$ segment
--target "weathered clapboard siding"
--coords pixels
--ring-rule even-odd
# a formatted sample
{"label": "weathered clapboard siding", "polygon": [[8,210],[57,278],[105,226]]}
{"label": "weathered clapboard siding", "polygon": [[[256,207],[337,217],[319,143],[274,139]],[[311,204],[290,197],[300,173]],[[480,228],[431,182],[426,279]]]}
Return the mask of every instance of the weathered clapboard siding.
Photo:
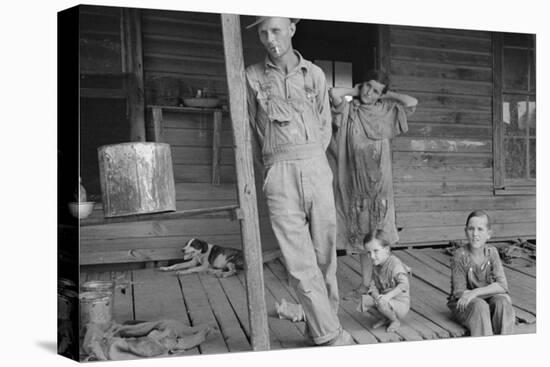
{"label": "weathered clapboard siding", "polygon": [[447,65],[439,63],[427,63],[409,60],[392,60],[392,67],[396,73],[407,73],[412,76],[417,77],[426,77],[449,78],[482,82],[492,82],[492,71],[490,67],[465,66]]}
{"label": "weathered clapboard siding", "polygon": [[489,32],[397,26],[390,26],[390,64],[391,88],[418,97],[419,103],[416,113],[409,119],[409,131],[393,140],[393,169],[397,226],[403,228],[399,235],[402,245],[440,243],[464,238],[464,220],[470,211],[478,208],[488,210],[493,217],[495,238],[535,237],[535,197],[530,195],[495,196],[493,190],[492,139],[492,101],[493,81],[491,36]]}
{"label": "weathered clapboard siding", "polygon": [[491,112],[491,109],[486,107],[491,103],[492,98],[489,96],[480,96],[458,95],[447,95],[435,94],[429,91],[427,92],[416,91],[415,93],[418,98],[422,99],[423,103],[422,108],[431,108],[435,109],[440,108],[459,108],[466,109],[470,111]]}
{"label": "weathered clapboard siding", "polygon": [[[450,211],[443,218],[439,212],[428,212],[424,213],[419,217],[417,212],[403,212],[399,215],[398,222],[399,226],[409,227],[413,226],[420,227],[431,227],[436,220],[441,226],[458,226],[463,229],[465,223],[465,219],[469,213],[468,209],[464,210]],[[535,218],[535,211],[530,208],[528,209],[518,209],[514,210],[504,209],[493,209],[487,211],[492,218],[495,224],[505,223],[504,224],[513,222],[518,223],[523,223],[534,222]]]}
{"label": "weathered clapboard siding", "polygon": [[456,136],[457,138],[486,139],[492,137],[492,132],[490,127],[474,125],[464,126],[456,126],[444,123],[410,122],[408,134],[412,136],[437,137],[441,137]]}
{"label": "weathered clapboard siding", "polygon": [[444,167],[458,167],[462,166],[471,168],[478,167],[488,168],[492,167],[492,157],[491,153],[466,153],[444,152],[394,152],[393,157],[395,161],[394,167],[414,167],[418,166],[425,167],[433,167],[437,168]]}
{"label": "weathered clapboard siding", "polygon": [[[211,13],[185,12],[142,10],[142,16],[144,67],[146,85],[150,85],[151,80],[159,76],[170,76],[178,79],[185,85],[196,89],[207,87],[226,99],[227,95],[227,88],[225,78],[221,28],[219,15]],[[185,90],[180,93],[190,93]]]}
{"label": "weathered clapboard siding", "polygon": [[[401,243],[406,245],[440,242],[463,237],[462,223],[467,212],[475,208],[488,209],[495,217],[495,230],[497,238],[522,236],[533,237],[535,233],[535,195],[495,196],[493,192],[492,151],[492,69],[491,36],[489,32],[395,26],[390,26],[389,53],[388,58],[393,88],[419,98],[419,107],[409,121],[409,131],[392,142],[397,224],[402,228]],[[181,80],[183,85],[198,88],[208,87],[220,96],[223,103],[227,105],[227,90],[220,19],[218,14],[141,10],[146,96],[151,94],[151,80],[165,75]],[[177,209],[182,210],[236,204],[235,174],[232,137],[228,113],[222,113],[220,176],[222,185],[211,186],[212,164],[213,117],[211,113],[163,111],[163,141],[171,145],[176,183]],[[175,259],[179,257],[181,244],[191,235],[201,236],[216,243],[239,247],[238,222],[231,222],[222,214],[209,214],[198,218],[131,224],[88,227],[81,235],[81,259],[85,264]],[[120,8],[83,7],[82,23],[85,29],[81,53],[84,70],[90,73],[120,73]],[[264,54],[255,31],[242,30],[245,65],[262,59]],[[259,209],[264,247],[274,245],[264,202],[259,192]],[[252,17],[243,17],[240,22],[243,26],[249,23]],[[99,206],[93,216],[103,216]],[[197,220],[203,221],[204,226],[195,226]]]}
{"label": "weathered clapboard siding", "polygon": [[[180,81],[180,97],[190,96],[189,86],[194,89],[207,87],[221,98],[223,105],[227,104],[227,90],[220,14],[190,12],[151,10],[141,10],[144,82],[147,96],[154,96],[155,77],[171,77]],[[171,146],[174,175],[176,183],[176,210],[182,210],[232,205],[237,204],[235,167],[231,126],[228,113],[222,112],[220,143],[220,185],[212,186],[213,126],[213,112],[204,112],[162,109],[162,141]],[[213,213],[192,218],[87,226],[81,230],[81,260],[82,264],[117,263],[181,259],[181,246],[191,237],[198,237],[217,244],[239,248],[241,244],[239,222],[230,220],[225,213]],[[244,32],[246,63],[259,60],[264,56],[255,32]],[[259,202],[259,209],[263,248],[275,247],[264,202]],[[146,111],[148,141],[153,138],[152,112],[149,107]],[[102,217],[102,209],[98,206],[91,217]],[[109,21],[114,19],[120,22],[119,18],[114,17],[101,22],[109,26]]]}
{"label": "weathered clapboard siding", "polygon": [[[465,124],[476,124],[490,126],[491,116],[491,111],[472,111],[464,109],[457,110],[452,108],[434,108],[424,107],[426,108],[421,108],[411,116],[410,121],[413,122],[434,122],[438,123]],[[421,99],[421,95],[419,92],[419,96]]]}
{"label": "weathered clapboard siding", "polygon": [[[223,104],[227,104],[227,87],[225,71],[223,44],[220,18],[219,14],[207,13],[143,10],[142,15],[145,83],[159,76],[171,76],[181,81],[180,88],[180,96],[189,95],[188,87],[194,89],[207,87],[221,98]],[[212,162],[213,114],[163,110],[163,141],[171,145],[176,182],[208,183],[212,182]],[[220,174],[222,183],[232,183],[236,181],[231,127],[228,114],[223,112],[222,121]],[[249,43],[244,55],[258,53],[259,43],[256,39],[256,43]]]}
{"label": "weathered clapboard siding", "polygon": [[473,207],[490,208],[493,210],[499,210],[530,209],[534,210],[536,206],[536,200],[535,196],[502,196],[492,197],[464,196],[457,195],[438,198],[437,200],[420,196],[396,201],[396,209],[398,212],[429,212],[443,212],[456,210],[461,211],[466,211]]}
{"label": "weathered clapboard siding", "polygon": [[[185,85],[194,88],[202,88],[207,87],[214,92],[226,103],[227,99],[227,85],[226,80],[220,15],[213,13],[183,12],[179,11],[142,10],[142,16],[144,67],[146,85],[154,78],[164,76],[174,77],[182,81]],[[243,36],[245,64],[249,64],[263,58],[264,54],[255,32],[244,30]],[[244,17],[243,26],[249,22],[250,17]]]}
{"label": "weathered clapboard siding", "polygon": [[469,153],[491,152],[492,146],[492,141],[488,139],[462,139],[451,136],[440,138],[424,137],[426,136],[415,137],[407,135],[396,139],[392,142],[393,151],[416,152],[420,151],[429,152],[446,152]]}
{"label": "weathered clapboard siding", "polygon": [[[434,196],[444,197],[447,196],[462,196],[462,197],[470,195],[481,196],[489,196],[493,195],[493,185],[488,183],[453,182],[419,182],[415,184],[414,182],[394,182],[394,192],[396,197],[395,201],[398,202],[401,198],[422,197],[426,200],[436,200]],[[437,238],[437,233],[432,233],[429,237]],[[437,223],[433,225],[437,227]]]}
{"label": "weathered clapboard siding", "polygon": [[[400,232],[400,236],[404,238],[411,243],[424,243],[428,244],[439,243],[446,243],[450,241],[465,238],[464,229],[464,221],[468,212],[464,212],[464,218],[460,221],[456,223],[459,225],[449,226],[441,225],[442,219],[434,220],[430,226],[424,227],[420,227],[415,223],[407,228],[405,228]],[[507,223],[501,223],[493,224],[492,229],[495,235],[493,238],[513,239],[529,237],[533,237],[536,230],[534,221],[519,223],[514,221]],[[451,213],[441,213],[440,218],[443,218]],[[421,216],[420,212],[415,214]]]}
{"label": "weathered clapboard siding", "polygon": [[[174,220],[151,221],[130,223],[121,223],[83,227],[80,234],[80,260],[82,265],[109,263],[120,263],[182,259],[181,247],[191,237],[198,237],[213,243],[236,248],[241,248],[241,236],[238,221],[229,219],[225,213],[213,213],[197,217]],[[178,182],[176,186],[176,206],[178,210],[184,210],[237,204],[235,184],[212,185],[208,183],[192,183]],[[266,214],[265,203],[259,202],[259,208],[263,250],[276,247]],[[92,218],[100,218],[104,215],[100,206],[93,211]]]}

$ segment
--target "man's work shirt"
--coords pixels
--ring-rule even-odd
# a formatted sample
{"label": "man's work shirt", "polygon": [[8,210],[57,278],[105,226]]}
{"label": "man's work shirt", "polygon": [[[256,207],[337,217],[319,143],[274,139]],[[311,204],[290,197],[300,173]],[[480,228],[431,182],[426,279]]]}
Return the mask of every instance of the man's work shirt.
{"label": "man's work shirt", "polygon": [[263,62],[250,66],[246,69],[248,110],[250,123],[260,143],[264,164],[269,165],[281,160],[304,159],[324,155],[330,141],[332,131],[330,109],[325,77],[321,69],[303,58],[299,53],[294,51],[299,58],[299,64],[286,75],[282,70],[270,61],[267,56]]}

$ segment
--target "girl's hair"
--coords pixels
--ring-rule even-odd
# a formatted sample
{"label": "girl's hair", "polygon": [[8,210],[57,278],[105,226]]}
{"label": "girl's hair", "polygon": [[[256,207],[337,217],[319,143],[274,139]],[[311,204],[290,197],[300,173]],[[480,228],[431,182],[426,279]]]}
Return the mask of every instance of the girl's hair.
{"label": "girl's hair", "polygon": [[388,237],[386,233],[386,232],[381,229],[378,229],[373,232],[370,232],[366,234],[363,241],[363,245],[365,245],[374,239],[375,239],[379,240],[383,247],[388,247],[390,246],[390,242],[388,241]]}
{"label": "girl's hair", "polygon": [[390,84],[389,75],[384,72],[380,70],[376,69],[371,69],[365,73],[361,83],[364,83],[373,80],[385,85],[385,87],[382,92],[382,94],[384,94],[388,91]]}
{"label": "girl's hair", "polygon": [[487,220],[487,229],[491,229],[491,224],[492,226],[490,215],[489,217],[488,213],[482,210],[475,210],[468,215],[466,222],[466,227],[467,227],[471,218],[476,217],[485,217]]}

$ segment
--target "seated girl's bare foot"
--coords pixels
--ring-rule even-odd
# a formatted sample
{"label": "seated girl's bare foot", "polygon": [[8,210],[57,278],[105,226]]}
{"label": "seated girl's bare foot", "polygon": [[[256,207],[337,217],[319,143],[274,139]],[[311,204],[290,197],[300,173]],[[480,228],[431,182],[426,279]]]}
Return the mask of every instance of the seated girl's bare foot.
{"label": "seated girl's bare foot", "polygon": [[372,327],[374,329],[378,328],[382,326],[384,326],[388,324],[388,320],[384,319],[380,319],[374,323]]}
{"label": "seated girl's bare foot", "polygon": [[400,326],[400,322],[397,320],[393,321],[392,321],[388,326],[386,330],[389,333],[397,331]]}

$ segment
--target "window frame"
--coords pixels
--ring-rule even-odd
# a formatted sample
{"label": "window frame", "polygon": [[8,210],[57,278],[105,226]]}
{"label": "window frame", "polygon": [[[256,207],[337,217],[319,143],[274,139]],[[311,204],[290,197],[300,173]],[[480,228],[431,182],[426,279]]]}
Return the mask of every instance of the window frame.
{"label": "window frame", "polygon": [[[495,195],[536,194],[536,178],[512,179],[505,178],[505,144],[503,107],[504,97],[507,94],[526,95],[528,102],[531,96],[536,102],[536,84],[533,90],[523,91],[504,88],[504,64],[504,47],[503,33],[492,33],[493,55],[493,104],[492,108],[493,146],[493,191]],[[530,35],[532,38],[533,51],[536,58],[535,35]],[[529,156],[529,144],[527,144],[526,156]]]}

